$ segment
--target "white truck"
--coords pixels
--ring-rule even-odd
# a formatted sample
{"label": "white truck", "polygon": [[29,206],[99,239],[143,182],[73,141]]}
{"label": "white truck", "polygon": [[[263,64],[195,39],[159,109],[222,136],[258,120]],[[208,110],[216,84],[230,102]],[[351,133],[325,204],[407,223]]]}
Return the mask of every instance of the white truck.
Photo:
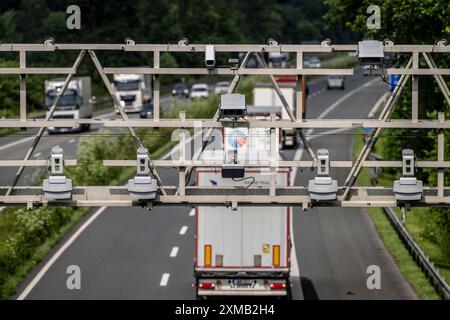
{"label": "white truck", "polygon": [[[289,298],[291,286],[289,280],[291,249],[289,223],[290,215],[288,207],[239,206],[236,211],[226,207],[201,207],[196,208],[195,262],[194,267],[196,294],[198,298],[234,296],[267,296]],[[270,129],[262,128],[224,128],[224,153],[237,151],[237,160],[270,160]],[[246,188],[268,188],[271,175],[266,169],[246,169],[244,178],[234,179],[222,178],[220,168],[196,169],[196,182],[198,186]],[[276,173],[276,186],[289,186],[290,169],[278,169]],[[248,112],[253,112],[252,116],[257,118],[269,116],[267,113],[249,107]],[[278,144],[276,153],[278,157]]]}
{"label": "white truck", "polygon": [[[113,74],[113,86],[116,95],[118,99],[121,103],[123,107],[125,112],[141,112],[145,103],[151,98],[151,83],[149,75],[137,74]],[[119,113],[119,109],[115,108],[116,113]]]}
{"label": "white truck", "polygon": [[[281,117],[284,121],[290,119],[288,114],[283,105],[272,83],[256,83],[253,90],[253,105],[259,107],[282,107],[282,115]],[[277,81],[278,84],[290,108],[295,115],[296,101],[296,82],[294,78],[294,81]],[[288,147],[294,147],[298,144],[296,130],[291,128],[283,128],[281,137],[283,148]]]}
{"label": "white truck", "polygon": [[[91,92],[91,77],[76,77],[71,79],[67,88],[56,107],[56,109],[52,116],[52,119],[83,119],[92,117]],[[45,105],[49,111],[63,86],[65,79],[54,79],[45,81]],[[48,127],[48,133],[81,131],[91,129],[89,124],[84,125],[77,125],[73,127],[64,128]]]}

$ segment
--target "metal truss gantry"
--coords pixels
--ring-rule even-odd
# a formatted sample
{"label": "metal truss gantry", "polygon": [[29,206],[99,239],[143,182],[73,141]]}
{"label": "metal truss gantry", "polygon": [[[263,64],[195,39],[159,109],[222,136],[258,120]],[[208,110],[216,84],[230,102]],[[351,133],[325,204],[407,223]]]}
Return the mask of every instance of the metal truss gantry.
{"label": "metal truss gantry", "polygon": [[[382,109],[378,119],[302,119],[302,93],[301,77],[312,75],[354,75],[354,69],[320,69],[305,68],[303,64],[304,53],[357,52],[358,45],[332,45],[326,42],[319,45],[281,45],[276,43],[235,45],[231,44],[215,44],[215,53],[246,53],[241,64],[211,69],[206,67],[192,68],[166,68],[160,66],[160,55],[165,52],[178,53],[205,54],[206,44],[136,44],[132,41],[122,44],[58,44],[47,41],[43,44],[0,44],[0,52],[13,52],[19,54],[19,68],[0,68],[0,75],[13,74],[20,76],[20,116],[16,119],[0,119],[0,128],[18,127],[39,129],[24,159],[10,160],[0,160],[0,167],[15,167],[20,166],[12,185],[0,187],[0,205],[25,205],[29,207],[43,205],[90,206],[177,205],[273,206],[300,206],[306,209],[312,205],[307,189],[299,186],[280,187],[275,185],[275,175],[271,174],[270,188],[255,188],[241,189],[231,188],[187,186],[186,181],[194,167],[220,167],[225,162],[201,160],[200,157],[206,143],[190,159],[186,158],[184,130],[201,126],[205,131],[203,140],[207,142],[211,136],[213,128],[235,127],[258,128],[293,128],[298,130],[301,139],[311,159],[307,161],[282,161],[275,158],[269,161],[247,161],[243,163],[246,167],[270,169],[273,173],[275,168],[318,167],[317,157],[301,131],[305,128],[374,128],[355,161],[330,161],[330,167],[350,168],[350,172],[343,186],[339,186],[336,200],[313,202],[314,206],[371,207],[393,207],[399,205],[391,188],[364,186],[353,187],[362,167],[402,167],[402,161],[368,161],[368,157],[383,129],[405,128],[438,130],[437,159],[433,161],[416,161],[416,167],[437,169],[437,186],[424,188],[422,200],[413,202],[412,206],[450,206],[450,187],[444,186],[444,169],[450,168],[450,161],[445,161],[444,142],[444,129],[450,129],[450,123],[441,112],[436,120],[419,119],[419,105],[418,94],[419,76],[433,76],[450,107],[450,93],[443,76],[450,76],[450,69],[441,69],[436,66],[432,55],[446,54],[450,53],[450,46],[442,44],[432,45],[396,45],[384,42],[384,52],[411,56],[405,67],[383,69],[385,75],[397,74],[401,76],[397,85]],[[127,128],[138,148],[144,147],[134,129],[140,127],[169,128],[180,128],[179,160],[159,160],[150,158],[149,165],[151,174],[158,183],[157,197],[149,203],[142,203],[131,198],[125,187],[99,186],[75,186],[70,200],[50,200],[44,197],[41,186],[15,186],[26,166],[48,166],[47,160],[30,160],[35,149],[47,127],[72,127],[84,124],[90,124],[118,128]],[[225,75],[234,76],[227,93],[234,93],[242,75],[268,75],[290,119],[278,120],[273,116],[268,120],[243,119],[239,120],[219,119],[219,109],[212,119],[187,119],[183,112],[178,119],[160,118],[160,80],[160,75]],[[92,60],[122,119],[51,119],[56,107],[86,53]],[[129,119],[115,93],[107,75],[116,74],[149,74],[153,76],[153,119]],[[62,89],[44,120],[27,118],[26,97],[26,76],[35,74],[46,75],[63,74],[67,75]],[[100,51],[114,52],[143,52],[152,57],[153,67],[103,67],[95,54]],[[30,52],[44,52],[49,54],[63,51],[80,53],[71,68],[51,67],[26,67],[26,54]],[[412,78],[412,119],[391,119],[392,113],[405,84]],[[295,109],[291,110],[274,77],[284,75],[297,76]],[[263,54],[269,52],[286,52],[296,57],[295,68],[268,68]],[[157,167],[177,167],[179,171],[179,186],[165,186],[158,175]],[[136,160],[103,160],[104,166],[136,166]],[[251,55],[255,56],[262,68],[245,68]],[[70,166],[78,165],[75,159],[65,159],[63,165]],[[420,68],[418,59],[422,56],[428,68]],[[271,130],[272,141],[275,141],[275,130]]]}

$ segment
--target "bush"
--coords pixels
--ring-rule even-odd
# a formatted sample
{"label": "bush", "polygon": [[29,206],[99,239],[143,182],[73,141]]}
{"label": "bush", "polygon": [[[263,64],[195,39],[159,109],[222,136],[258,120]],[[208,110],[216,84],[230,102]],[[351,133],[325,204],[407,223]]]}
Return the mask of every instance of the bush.
{"label": "bush", "polygon": [[5,297],[8,293],[4,291],[4,284],[11,275],[15,273],[18,267],[32,256],[37,247],[69,221],[73,213],[74,209],[69,207],[41,207],[30,210],[23,208],[15,209],[13,214],[15,218],[13,226],[14,231],[4,240],[0,242],[0,297]]}

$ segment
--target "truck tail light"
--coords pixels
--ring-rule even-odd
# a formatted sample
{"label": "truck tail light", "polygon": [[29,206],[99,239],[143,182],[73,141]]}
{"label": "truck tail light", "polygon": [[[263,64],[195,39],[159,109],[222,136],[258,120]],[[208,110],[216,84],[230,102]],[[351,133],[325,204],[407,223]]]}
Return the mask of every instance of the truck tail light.
{"label": "truck tail light", "polygon": [[273,248],[273,266],[278,267],[280,266],[280,245],[274,245]]}
{"label": "truck tail light", "polygon": [[211,267],[212,255],[212,246],[210,245],[205,245],[204,248],[204,263],[205,267]]}
{"label": "truck tail light", "polygon": [[273,290],[281,290],[286,289],[286,284],[282,282],[275,282],[270,284],[270,289]]}
{"label": "truck tail light", "polygon": [[213,290],[215,288],[215,284],[213,283],[200,283],[199,285],[199,289],[206,290]]}

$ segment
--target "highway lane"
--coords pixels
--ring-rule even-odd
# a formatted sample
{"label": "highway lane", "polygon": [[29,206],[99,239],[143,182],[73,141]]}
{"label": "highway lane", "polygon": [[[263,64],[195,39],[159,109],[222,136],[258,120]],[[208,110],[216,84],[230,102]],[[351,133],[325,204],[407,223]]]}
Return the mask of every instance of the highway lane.
{"label": "highway lane", "polygon": [[[302,291],[304,299],[416,299],[415,294],[399,272],[393,260],[386,251],[373,226],[365,210],[360,208],[318,208],[305,212],[295,207],[293,221],[295,248],[300,271]],[[381,81],[360,91],[345,101],[337,108],[328,114],[326,118],[365,118],[378,99],[387,89],[387,85]],[[329,149],[331,159],[338,160],[346,160],[351,159],[353,142],[352,129],[333,136],[326,136],[314,135],[310,132],[309,137],[314,137],[313,145],[314,149],[325,148]],[[381,270],[381,290],[369,290],[366,285],[367,275],[366,270],[369,265],[378,265]],[[309,169],[296,175],[296,185],[307,186],[308,180],[313,179],[314,175]],[[350,169],[338,168],[331,169],[331,175],[342,185]],[[288,158],[308,159],[307,153],[294,154],[287,152],[284,156]],[[312,117],[318,116],[323,110],[309,110]]]}
{"label": "highway lane", "polygon": [[[108,208],[88,226],[47,271],[26,298],[31,299],[177,299],[193,299],[192,278],[195,222],[190,208],[175,207],[157,208],[150,212],[139,208]],[[296,283],[296,291],[302,291],[296,297],[327,299],[332,298],[398,298],[413,297],[410,290],[382,246],[364,212],[353,209],[320,209],[305,213],[294,211],[294,236],[296,253],[300,271],[302,288]],[[377,89],[365,88],[338,106],[329,116],[336,116],[340,113],[356,117],[365,115],[386,88],[379,85]],[[357,76],[347,80],[347,91],[321,91],[308,99],[308,117],[317,116],[346,93],[371,79]],[[333,158],[347,158],[351,151],[351,136],[338,136],[332,139],[323,137],[312,140],[314,148],[329,147]],[[382,266],[382,290],[376,293],[365,290],[365,269],[369,263]],[[66,267],[74,264],[80,266],[82,274],[82,290],[68,290],[66,286]],[[170,184],[177,184],[176,171],[166,168],[160,175]],[[26,287],[45,263],[40,263],[22,284],[21,289]],[[312,174],[305,171],[296,175],[296,182],[303,185]],[[286,150],[282,152],[284,158],[292,160],[297,150]],[[171,258],[174,246],[178,248],[177,255]],[[345,172],[341,172],[338,179],[344,178]],[[56,247],[49,255],[55,253]]]}

